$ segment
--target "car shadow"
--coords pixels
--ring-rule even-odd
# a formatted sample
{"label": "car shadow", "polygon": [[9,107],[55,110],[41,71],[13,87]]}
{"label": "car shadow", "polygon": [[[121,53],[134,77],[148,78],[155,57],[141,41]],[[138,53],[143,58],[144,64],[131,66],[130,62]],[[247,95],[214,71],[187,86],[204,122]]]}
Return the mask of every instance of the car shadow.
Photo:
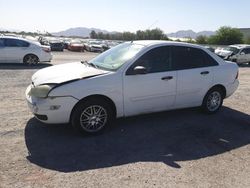
{"label": "car shadow", "polygon": [[12,70],[27,69],[39,69],[44,68],[50,66],[52,66],[52,64],[48,63],[39,63],[35,65],[28,65],[21,63],[0,63],[0,70]]}
{"label": "car shadow", "polygon": [[101,135],[95,136],[81,136],[77,133],[73,131],[71,127],[67,125],[46,125],[33,118],[28,121],[25,130],[25,139],[27,148],[29,152],[27,159],[31,162],[44,168],[64,172],[71,172],[110,167],[139,162],[161,162],[174,168],[181,168],[177,161],[182,161],[195,160],[224,153],[229,151],[250,144],[250,115],[225,107],[223,107],[219,113],[212,115],[207,115],[202,113],[196,109],[190,109],[173,111],[140,116],[123,119],[118,119],[111,128]]}

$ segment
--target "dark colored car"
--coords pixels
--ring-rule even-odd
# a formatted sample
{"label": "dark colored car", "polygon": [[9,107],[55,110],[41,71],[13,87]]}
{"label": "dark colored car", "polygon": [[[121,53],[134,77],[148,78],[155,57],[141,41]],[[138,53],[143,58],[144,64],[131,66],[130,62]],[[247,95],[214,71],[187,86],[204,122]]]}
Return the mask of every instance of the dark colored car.
{"label": "dark colored car", "polygon": [[63,43],[59,41],[54,41],[50,42],[51,51],[63,51],[64,49],[64,43]]}

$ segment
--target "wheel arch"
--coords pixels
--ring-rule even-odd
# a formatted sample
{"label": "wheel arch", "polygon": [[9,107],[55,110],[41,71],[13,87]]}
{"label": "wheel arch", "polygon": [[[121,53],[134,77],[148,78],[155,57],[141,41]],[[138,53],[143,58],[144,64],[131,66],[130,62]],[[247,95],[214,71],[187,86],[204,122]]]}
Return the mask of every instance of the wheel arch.
{"label": "wheel arch", "polygon": [[108,97],[104,95],[98,94],[93,94],[95,95],[90,95],[83,98],[76,103],[71,111],[70,117],[70,121],[71,123],[72,116],[78,105],[80,105],[80,104],[85,102],[86,101],[92,99],[90,100],[97,99],[102,100],[108,103],[111,107],[114,114],[113,113],[114,117],[117,117],[117,109],[115,104],[112,99],[111,99]]}
{"label": "wheel arch", "polygon": [[[226,97],[226,90],[225,86],[224,86],[221,84],[217,84],[213,86],[206,92],[206,94],[213,89],[219,88],[223,93],[223,97],[222,95],[223,99]],[[205,96],[204,97],[205,99]]]}

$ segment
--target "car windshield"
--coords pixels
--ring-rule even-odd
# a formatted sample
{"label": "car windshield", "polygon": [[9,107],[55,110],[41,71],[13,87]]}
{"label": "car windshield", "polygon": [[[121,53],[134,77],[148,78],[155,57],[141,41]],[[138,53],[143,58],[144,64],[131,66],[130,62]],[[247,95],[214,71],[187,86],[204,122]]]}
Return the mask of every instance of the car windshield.
{"label": "car windshield", "polygon": [[136,55],[136,54],[145,46],[132,43],[123,43],[103,53],[92,60],[91,59],[90,63],[101,69],[107,70],[110,71],[114,71],[118,70],[121,66]]}
{"label": "car windshield", "polygon": [[228,48],[224,48],[224,50],[230,51],[234,53],[235,54],[237,54],[239,51],[239,49],[235,47],[226,47]]}

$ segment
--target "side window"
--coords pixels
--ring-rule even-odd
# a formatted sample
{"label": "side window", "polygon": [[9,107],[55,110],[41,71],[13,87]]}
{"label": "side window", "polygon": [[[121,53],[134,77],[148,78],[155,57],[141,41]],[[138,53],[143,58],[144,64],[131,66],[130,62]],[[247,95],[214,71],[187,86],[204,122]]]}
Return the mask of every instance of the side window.
{"label": "side window", "polygon": [[245,48],[246,49],[241,49],[243,50],[239,53],[241,54],[242,53],[247,54],[247,49]]}
{"label": "side window", "polygon": [[2,39],[0,39],[0,47],[4,47],[4,40]]}
{"label": "side window", "polygon": [[250,48],[247,48],[246,50],[246,54],[250,54]]}
{"label": "side window", "polygon": [[173,49],[172,53],[173,67],[177,70],[189,69],[196,68],[219,65],[217,63],[217,62],[204,51],[200,49],[190,47],[174,46]]}
{"label": "side window", "polygon": [[149,73],[163,72],[172,70],[170,54],[170,47],[168,46],[164,46],[166,47],[158,47],[151,50],[147,52],[143,55],[128,69],[127,73],[128,75],[133,74],[133,69],[137,66],[142,66],[146,68],[148,74]]}
{"label": "side window", "polygon": [[217,66],[218,64],[216,60],[208,54],[205,52],[203,52],[205,58],[205,62],[204,66]]}
{"label": "side window", "polygon": [[29,45],[29,43],[25,41],[21,40],[16,40],[16,43],[18,47],[28,47]]}
{"label": "side window", "polygon": [[28,42],[16,39],[5,39],[5,46],[8,47],[28,47],[29,45],[29,43]]}

